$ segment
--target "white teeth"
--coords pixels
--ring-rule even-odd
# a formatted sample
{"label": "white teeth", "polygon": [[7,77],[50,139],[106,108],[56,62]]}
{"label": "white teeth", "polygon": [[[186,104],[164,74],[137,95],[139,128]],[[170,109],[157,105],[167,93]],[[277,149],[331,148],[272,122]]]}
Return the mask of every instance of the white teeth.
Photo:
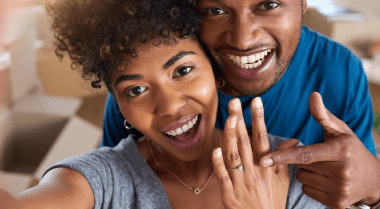
{"label": "white teeth", "polygon": [[241,57],[237,56],[235,58],[235,62],[238,63],[242,62],[241,61]]}
{"label": "white teeth", "polygon": [[254,55],[250,55],[249,57],[248,55],[248,61],[249,63],[253,63],[257,60],[256,59]]}
{"label": "white teeth", "polygon": [[236,56],[227,54],[227,57],[231,60],[237,65],[242,68],[248,69],[255,68],[259,67],[265,61],[265,57],[271,52],[271,50],[268,50],[261,52],[248,56]]}
{"label": "white teeth", "polygon": [[260,60],[261,56],[260,57],[260,53],[256,54],[255,53],[256,60]]}
{"label": "white teeth", "polygon": [[168,135],[173,136],[179,135],[186,132],[192,128],[196,124],[198,117],[197,115],[192,121],[190,121],[186,124],[185,124],[181,127],[171,131],[167,132],[164,132]]}
{"label": "white teeth", "polygon": [[189,129],[191,129],[192,128],[194,124],[193,124],[191,120],[188,125]]}
{"label": "white teeth", "polygon": [[189,130],[189,126],[186,124],[182,126],[182,128],[183,132],[187,132]]}
{"label": "white teeth", "polygon": [[177,135],[179,135],[183,133],[183,130],[180,128],[178,128],[175,130]]}
{"label": "white teeth", "polygon": [[243,64],[246,64],[247,62],[247,57],[246,56],[242,56],[241,59],[241,61],[239,61]]}

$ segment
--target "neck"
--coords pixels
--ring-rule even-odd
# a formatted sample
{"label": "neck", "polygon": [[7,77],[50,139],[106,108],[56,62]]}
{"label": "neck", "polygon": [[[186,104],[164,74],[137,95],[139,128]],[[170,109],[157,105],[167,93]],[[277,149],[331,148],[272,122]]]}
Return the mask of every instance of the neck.
{"label": "neck", "polygon": [[[219,146],[222,135],[221,130],[215,129],[213,132],[213,139],[209,151],[202,155],[197,159],[193,161],[184,161],[174,156],[168,152],[159,148],[159,146],[152,141],[150,141],[151,144],[152,154],[157,161],[158,164],[163,168],[169,170],[179,176],[188,176],[189,178],[202,179],[209,176],[213,171],[212,156],[213,149]],[[155,167],[155,170],[161,170],[163,169]]]}

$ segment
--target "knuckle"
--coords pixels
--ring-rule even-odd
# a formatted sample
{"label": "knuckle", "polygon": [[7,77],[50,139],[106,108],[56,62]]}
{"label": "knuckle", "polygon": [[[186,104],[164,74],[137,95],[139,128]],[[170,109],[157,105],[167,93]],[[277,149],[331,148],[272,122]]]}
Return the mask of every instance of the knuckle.
{"label": "knuckle", "polygon": [[259,134],[259,138],[261,142],[267,142],[268,140],[268,136],[266,131],[261,131]]}
{"label": "knuckle", "polygon": [[311,149],[305,146],[303,146],[301,150],[300,148],[300,152],[298,156],[297,154],[298,161],[302,163],[300,164],[310,164],[312,161],[313,153]]}
{"label": "knuckle", "polygon": [[267,142],[268,140],[268,135],[266,131],[264,130],[259,130],[261,131],[257,131],[253,132],[253,136],[261,142]]}
{"label": "knuckle", "polygon": [[239,139],[240,143],[241,143],[246,146],[249,146],[250,145],[250,141],[249,137],[247,133],[244,133],[243,135],[242,133]]}
{"label": "knuckle", "polygon": [[233,152],[229,154],[227,158],[229,158],[227,159],[233,162],[238,161],[240,158],[240,156],[238,152]]}
{"label": "knuckle", "polygon": [[333,202],[335,202],[334,207],[335,208],[347,208],[349,206],[348,201],[348,199],[342,196],[338,196],[336,201]]}
{"label": "knuckle", "polygon": [[250,144],[250,139],[248,134],[246,133],[242,134],[241,133],[240,139],[239,139],[242,144],[246,146],[249,146]]}
{"label": "knuckle", "polygon": [[345,161],[352,159],[354,156],[354,152],[352,144],[353,143],[349,140],[339,140],[341,141],[336,141],[335,146],[335,150],[339,150],[340,156],[340,160]]}
{"label": "knuckle", "polygon": [[231,132],[227,134],[227,137],[230,138],[236,138],[236,133],[235,132]]}
{"label": "knuckle", "polygon": [[220,184],[224,185],[228,183],[230,179],[229,178],[228,176],[222,176],[218,178],[220,183]]}
{"label": "knuckle", "polygon": [[244,119],[242,115],[238,115],[237,118],[237,123],[242,122],[244,122]]}

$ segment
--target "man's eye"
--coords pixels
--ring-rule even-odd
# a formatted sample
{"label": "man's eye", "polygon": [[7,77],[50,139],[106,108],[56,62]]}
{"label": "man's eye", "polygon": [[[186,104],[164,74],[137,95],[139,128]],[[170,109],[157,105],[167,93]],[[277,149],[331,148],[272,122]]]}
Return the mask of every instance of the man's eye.
{"label": "man's eye", "polygon": [[186,67],[181,67],[177,70],[174,72],[173,78],[187,75],[193,68],[194,67],[190,67],[188,66]]}
{"label": "man's eye", "polygon": [[135,97],[141,94],[147,90],[147,87],[141,86],[136,86],[138,87],[134,87],[127,92],[126,96],[129,97]]}
{"label": "man's eye", "polygon": [[257,8],[260,10],[270,10],[275,8],[279,6],[281,4],[274,2],[266,2],[262,4]]}
{"label": "man's eye", "polygon": [[224,14],[227,12],[220,8],[207,8],[203,10],[202,14],[205,15],[207,15],[205,14],[213,16],[218,15]]}

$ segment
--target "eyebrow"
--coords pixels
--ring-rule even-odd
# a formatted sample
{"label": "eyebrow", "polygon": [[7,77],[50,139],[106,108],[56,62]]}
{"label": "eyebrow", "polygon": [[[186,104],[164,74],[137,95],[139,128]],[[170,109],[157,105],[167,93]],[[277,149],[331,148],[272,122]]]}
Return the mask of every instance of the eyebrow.
{"label": "eyebrow", "polygon": [[170,67],[176,62],[185,56],[191,54],[196,54],[195,52],[191,51],[182,51],[178,53],[166,62],[163,66],[164,69],[168,69]]}
{"label": "eyebrow", "polygon": [[116,87],[118,83],[122,82],[123,81],[134,80],[138,80],[143,79],[143,76],[138,74],[129,74],[127,75],[120,75],[117,79],[114,85]]}
{"label": "eyebrow", "polygon": [[[191,51],[181,51],[168,60],[163,66],[163,67],[165,70],[171,66],[176,62],[182,58],[190,54],[196,54],[195,52]],[[138,74],[128,74],[126,75],[120,75],[117,79],[114,85],[116,88],[117,84],[118,84],[123,81],[134,80],[139,80],[144,78],[142,75]]]}
{"label": "eyebrow", "polygon": [[226,1],[224,0],[207,0],[210,1],[215,2],[224,3]]}

